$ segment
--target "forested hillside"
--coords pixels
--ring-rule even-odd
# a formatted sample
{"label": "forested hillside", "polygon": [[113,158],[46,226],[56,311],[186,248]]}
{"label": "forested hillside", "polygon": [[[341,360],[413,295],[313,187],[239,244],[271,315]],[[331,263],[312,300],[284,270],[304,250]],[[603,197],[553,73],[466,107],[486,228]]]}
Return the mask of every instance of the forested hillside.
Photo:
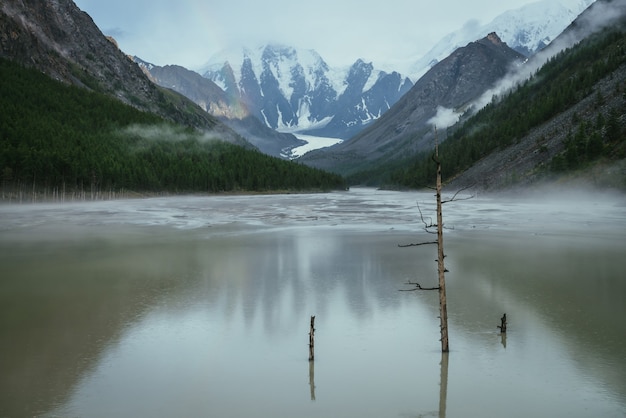
{"label": "forested hillside", "polygon": [[[447,139],[440,146],[443,174],[448,181],[460,175],[488,156],[512,147],[529,138],[551,120],[571,111],[571,116],[554,130],[544,130],[533,136],[532,166],[509,173],[508,186],[522,179],[561,176],[606,161],[617,161],[626,158],[626,44],[626,34],[615,27],[592,36],[575,46],[560,53],[549,61],[530,78],[502,97],[497,97],[474,116],[449,130]],[[431,184],[435,175],[435,168],[428,152],[395,165],[379,166],[367,172],[358,173],[349,179],[351,183],[365,183],[374,179],[388,185],[415,188]],[[626,175],[615,181],[613,185],[626,188]],[[498,176],[494,166],[492,172],[483,171],[483,176]],[[440,139],[447,137],[445,132],[439,132]],[[610,88],[602,88],[602,83],[610,84]]]}
{"label": "forested hillside", "polygon": [[175,125],[153,114],[141,111],[123,104],[112,97],[57,82],[35,70],[26,69],[8,60],[0,59],[0,168],[2,195],[5,199],[14,198],[25,190],[36,193],[67,194],[87,191],[91,194],[125,190],[144,192],[217,192],[227,191],[322,190],[344,187],[342,177],[294,163],[273,158],[255,151],[220,141],[218,136]]}

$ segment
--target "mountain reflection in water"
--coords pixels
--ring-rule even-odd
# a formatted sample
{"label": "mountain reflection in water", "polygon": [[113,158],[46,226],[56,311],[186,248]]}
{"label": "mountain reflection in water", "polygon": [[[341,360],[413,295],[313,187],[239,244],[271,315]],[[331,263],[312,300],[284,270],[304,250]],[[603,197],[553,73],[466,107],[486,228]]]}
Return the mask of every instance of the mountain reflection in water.
{"label": "mountain reflection in water", "polygon": [[[526,416],[623,416],[626,412],[626,340],[622,322],[626,312],[626,281],[623,273],[626,244],[626,212],[622,200],[596,200],[578,203],[479,198],[445,205],[448,300],[451,353],[440,354],[437,292],[398,292],[409,279],[429,284],[436,281],[435,247],[400,248],[396,245],[431,238],[422,231],[416,201],[425,212],[432,209],[432,194],[387,192],[359,189],[350,192],[312,195],[184,197],[57,205],[0,206],[0,416],[252,416]],[[315,363],[308,363],[309,316],[316,315]],[[504,311],[509,319],[506,339],[496,327]]]}

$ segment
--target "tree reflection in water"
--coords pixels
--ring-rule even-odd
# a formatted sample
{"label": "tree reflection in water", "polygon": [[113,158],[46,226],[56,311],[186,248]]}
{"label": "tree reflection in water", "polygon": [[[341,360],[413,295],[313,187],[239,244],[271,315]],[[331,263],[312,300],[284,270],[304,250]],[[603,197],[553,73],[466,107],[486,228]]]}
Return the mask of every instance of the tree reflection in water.
{"label": "tree reflection in water", "polygon": [[440,365],[440,388],[439,411],[439,418],[445,418],[446,414],[447,395],[448,379],[448,352],[442,352],[442,355]]}
{"label": "tree reflection in water", "polygon": [[309,361],[309,375],[310,395],[311,401],[315,401],[316,400],[315,393],[315,386],[314,367],[314,363],[313,361]]}

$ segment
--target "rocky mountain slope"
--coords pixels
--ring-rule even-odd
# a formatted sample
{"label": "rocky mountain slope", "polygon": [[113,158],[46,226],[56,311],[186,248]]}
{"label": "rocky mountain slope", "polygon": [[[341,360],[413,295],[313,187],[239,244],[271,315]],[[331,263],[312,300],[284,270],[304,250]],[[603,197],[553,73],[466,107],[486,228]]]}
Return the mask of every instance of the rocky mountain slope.
{"label": "rocky mountain slope", "polygon": [[[626,165],[623,134],[626,130],[626,64],[623,64],[602,78],[583,94],[584,98],[549,120],[534,127],[519,137],[515,144],[505,148],[497,149],[458,175],[447,186],[452,189],[470,186],[482,190],[501,190],[507,188],[525,186],[540,183],[545,173],[542,169],[549,166],[554,157],[564,153],[573,140],[573,133],[581,130],[585,126],[596,126],[600,121],[612,119],[613,123],[612,129],[616,132],[622,132],[621,139],[617,139],[617,147],[622,149],[620,157],[619,152],[595,164],[590,164],[582,170],[559,179],[560,184],[569,182],[588,187],[626,187]],[[565,48],[588,38],[599,31],[609,28],[622,31],[622,42],[617,42],[621,47],[623,57],[624,34],[626,30],[626,2],[618,0],[598,0],[576,19],[537,59],[541,63],[545,63],[547,57],[553,56]],[[604,127],[601,131],[607,141],[608,129]],[[604,62],[610,57],[600,56],[600,60]],[[536,67],[539,63],[528,63]]]}
{"label": "rocky mountain slope", "polygon": [[105,37],[87,14],[83,12],[70,0],[41,1],[37,0],[3,0],[0,4],[0,56],[36,69],[58,80],[110,95],[139,109],[156,113],[167,119],[203,130],[210,130],[225,140],[242,145],[249,145],[245,140],[183,96],[159,88],[148,79],[140,68],[120,50],[114,40]]}
{"label": "rocky mountain slope", "polygon": [[300,159],[305,163],[320,168],[333,170],[344,173],[350,173],[366,167],[373,161],[384,159],[397,159],[432,146],[433,124],[438,123],[435,119],[448,109],[461,110],[482,94],[509,71],[512,66],[521,64],[525,57],[505,45],[496,34],[492,33],[486,37],[457,50],[430,70],[387,112],[371,126],[347,141],[329,148],[308,153]]}
{"label": "rocky mountain slope", "polygon": [[[468,187],[475,190],[490,191],[524,187],[540,183],[546,174],[539,169],[548,167],[555,156],[564,151],[569,137],[582,123],[595,124],[600,113],[607,119],[612,114],[618,115],[619,119],[624,125],[624,98],[619,92],[624,89],[626,78],[626,65],[621,68],[599,82],[595,88],[596,92],[550,120],[535,127],[511,146],[495,151],[479,161],[450,181],[446,187],[451,190]],[[558,180],[560,184],[570,183],[588,187],[611,187],[622,188],[626,187],[626,161],[619,159],[589,166],[584,170],[562,177]],[[603,96],[603,102],[600,106],[597,100],[599,96]]]}
{"label": "rocky mountain slope", "polygon": [[228,94],[213,82],[197,73],[177,65],[157,66],[134,57],[134,59],[153,82],[161,86],[175,91],[187,97],[200,106],[203,110],[216,117],[239,134],[264,153],[278,157],[287,157],[292,148],[302,145],[303,141],[288,133],[281,133],[268,127],[256,117],[252,115],[243,101],[237,96]]}
{"label": "rocky mountain slope", "polygon": [[231,97],[241,99],[253,115],[257,117],[269,127],[281,131],[300,131],[311,135],[328,136],[345,139],[351,136],[378,118],[412,87],[412,81],[396,72],[388,73],[375,69],[372,64],[359,59],[348,69],[331,68],[314,50],[299,50],[290,46],[273,44],[240,51],[227,51],[211,59],[203,75],[217,84]]}

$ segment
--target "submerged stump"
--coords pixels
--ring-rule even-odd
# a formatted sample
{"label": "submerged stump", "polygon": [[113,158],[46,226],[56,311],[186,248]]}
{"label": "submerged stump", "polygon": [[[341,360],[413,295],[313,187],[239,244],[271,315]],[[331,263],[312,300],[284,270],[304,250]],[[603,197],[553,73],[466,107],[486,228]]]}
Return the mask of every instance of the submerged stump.
{"label": "submerged stump", "polygon": [[497,326],[501,331],[501,333],[506,333],[507,323],[506,313],[505,312],[501,318],[501,325]]}

